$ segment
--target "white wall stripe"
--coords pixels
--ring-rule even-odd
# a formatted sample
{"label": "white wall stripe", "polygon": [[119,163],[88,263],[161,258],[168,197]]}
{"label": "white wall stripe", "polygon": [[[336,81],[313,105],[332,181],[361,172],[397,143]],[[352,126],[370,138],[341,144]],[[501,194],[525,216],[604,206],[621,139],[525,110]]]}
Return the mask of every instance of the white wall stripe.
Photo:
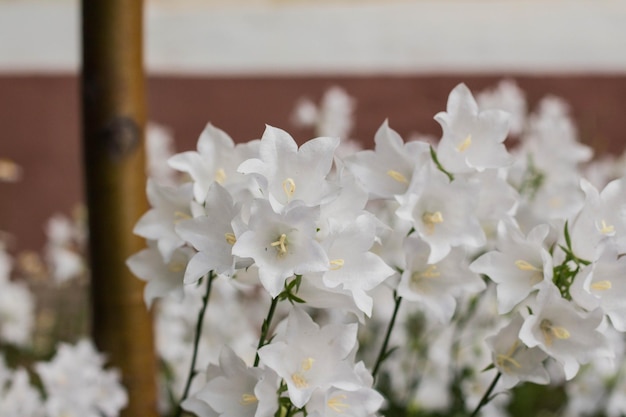
{"label": "white wall stripe", "polygon": [[[389,74],[483,72],[601,73],[626,74],[626,0],[423,0],[410,2],[323,5],[279,3],[246,7],[228,7],[199,2],[186,2],[176,5],[162,1],[148,3],[146,14],[146,64],[149,71],[158,74],[208,75],[219,74],[324,74],[385,73]],[[79,13],[77,0],[39,1],[18,1],[0,2],[0,72],[74,72],[79,67]]]}

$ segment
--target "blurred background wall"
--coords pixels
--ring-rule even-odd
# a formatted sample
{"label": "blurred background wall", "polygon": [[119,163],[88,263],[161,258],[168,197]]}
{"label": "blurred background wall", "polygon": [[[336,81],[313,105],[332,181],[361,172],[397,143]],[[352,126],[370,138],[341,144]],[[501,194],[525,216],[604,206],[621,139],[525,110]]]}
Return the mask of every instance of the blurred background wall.
{"label": "blurred background wall", "polygon": [[[338,84],[357,100],[354,136],[370,146],[377,128],[385,118],[405,137],[414,131],[439,135],[441,130],[431,117],[444,108],[449,90],[463,80],[474,92],[496,84],[502,78],[513,78],[524,91],[531,106],[547,93],[562,97],[570,103],[582,140],[603,153],[623,150],[626,120],[626,1],[620,0],[464,0],[147,0],[145,18],[145,56],[150,120],[166,126],[174,136],[176,151],[191,149],[208,120],[227,131],[238,142],[260,137],[266,123],[287,129],[301,142],[312,137],[313,131],[294,127],[290,117],[297,100],[305,96],[317,101],[328,87]],[[78,90],[80,13],[77,0],[0,0],[0,156],[21,166],[21,179],[18,183],[0,182],[0,229],[15,236],[14,249],[40,249],[44,241],[43,225],[54,212],[68,213],[82,201],[79,95]]]}

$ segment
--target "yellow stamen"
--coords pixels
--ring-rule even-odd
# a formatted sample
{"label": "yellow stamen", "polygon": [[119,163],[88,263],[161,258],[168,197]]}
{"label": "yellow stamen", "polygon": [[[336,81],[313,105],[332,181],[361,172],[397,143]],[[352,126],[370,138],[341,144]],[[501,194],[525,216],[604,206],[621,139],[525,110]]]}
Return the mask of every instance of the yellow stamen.
{"label": "yellow stamen", "polygon": [[417,275],[422,278],[436,278],[440,276],[440,272],[438,272],[438,268],[437,265],[430,265],[427,269]]}
{"label": "yellow stamen", "polygon": [[444,220],[441,211],[437,211],[433,213],[429,212],[425,212],[422,217],[423,222],[426,227],[426,233],[429,235],[433,234],[435,229],[435,225],[443,222]]}
{"label": "yellow stamen", "polygon": [[236,243],[236,236],[232,233],[225,233],[225,238],[228,244],[233,245]]}
{"label": "yellow stamen", "polygon": [[284,255],[287,253],[286,244],[286,239],[287,237],[285,233],[281,234],[278,240],[271,243],[271,246],[277,248],[278,254],[280,256]]}
{"label": "yellow stamen", "polygon": [[500,368],[507,372],[511,372],[510,364],[517,368],[521,368],[521,364],[513,358],[520,344],[519,340],[516,340],[511,346],[507,352],[503,354],[498,354],[496,357],[496,365]]}
{"label": "yellow stamen", "polygon": [[611,281],[607,280],[602,280],[591,284],[591,288],[595,290],[601,291],[608,290],[612,288],[612,284]]}
{"label": "yellow stamen", "polygon": [[496,357],[496,364],[500,368],[508,372],[512,372],[511,371],[510,365],[512,365],[516,368],[521,368],[521,367],[520,363],[511,357],[503,354],[498,354]]}
{"label": "yellow stamen", "polygon": [[174,216],[174,223],[176,224],[180,222],[180,221],[187,220],[192,218],[190,214],[180,211],[175,211]]}
{"label": "yellow stamen", "polygon": [[459,152],[463,152],[467,150],[472,143],[472,137],[470,133],[457,147],[456,150]]}
{"label": "yellow stamen", "polygon": [[615,229],[613,225],[608,225],[604,219],[601,222],[601,227],[599,231],[603,234],[607,235],[615,232]]}
{"label": "yellow stamen", "polygon": [[295,182],[292,178],[288,178],[283,181],[282,186],[283,189],[288,199],[292,198],[296,190],[296,186]]}
{"label": "yellow stamen", "polygon": [[223,168],[220,168],[216,170],[214,177],[215,182],[219,183],[220,185],[224,183],[227,177],[227,176]]}
{"label": "yellow stamen", "polygon": [[304,359],[301,365],[302,372],[303,371],[308,371],[312,368],[314,361],[314,359],[310,357]]}
{"label": "yellow stamen", "polygon": [[544,336],[547,346],[550,347],[553,342],[553,336],[561,340],[569,339],[571,336],[568,330],[561,326],[553,326],[549,320],[544,319],[540,324],[540,329]]}
{"label": "yellow stamen", "polygon": [[402,183],[407,184],[408,182],[407,178],[401,173],[397,171],[393,170],[389,170],[385,173],[389,176],[396,181]]}
{"label": "yellow stamen", "polygon": [[291,375],[291,378],[296,387],[296,388],[300,389],[307,388],[308,386],[308,382],[305,378],[301,373],[295,373]]}
{"label": "yellow stamen", "polygon": [[523,271],[533,271],[535,272],[540,271],[542,270],[538,268],[528,262],[524,260],[516,260],[514,264],[519,269]]}
{"label": "yellow stamen", "polygon": [[339,394],[330,398],[327,402],[328,407],[332,410],[338,413],[344,413],[350,406],[344,402],[343,401],[347,399],[347,395],[343,394]]}
{"label": "yellow stamen", "polygon": [[173,261],[169,263],[168,266],[169,271],[174,272],[174,273],[184,271],[187,265],[181,262]]}
{"label": "yellow stamen", "polygon": [[344,265],[345,263],[343,259],[336,259],[330,261],[330,266],[331,264],[330,270],[337,270],[341,269]]}
{"label": "yellow stamen", "polygon": [[258,398],[255,395],[246,393],[242,395],[241,401],[240,401],[242,405],[250,405],[255,403],[258,402]]}

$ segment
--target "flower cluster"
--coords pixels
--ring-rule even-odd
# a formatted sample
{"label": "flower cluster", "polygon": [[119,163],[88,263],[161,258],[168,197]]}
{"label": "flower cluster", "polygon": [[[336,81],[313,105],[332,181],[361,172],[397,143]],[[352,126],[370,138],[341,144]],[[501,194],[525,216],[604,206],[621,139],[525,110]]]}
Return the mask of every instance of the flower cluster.
{"label": "flower cluster", "polygon": [[[86,268],[85,251],[86,235],[83,214],[77,210],[74,220],[57,213],[47,222],[45,230],[48,240],[41,255],[32,251],[21,252],[15,260],[7,251],[11,243],[11,236],[0,231],[0,416],[23,417],[117,417],[128,401],[126,390],[121,383],[121,376],[118,371],[105,369],[105,356],[97,352],[92,342],[84,338],[74,344],[58,342],[69,331],[74,338],[79,335],[73,328],[83,317],[65,317],[61,314],[51,312],[49,306],[39,297],[45,292],[48,297],[58,296],[62,288],[73,290],[71,282],[84,282]],[[9,166],[0,166],[0,181],[7,181],[3,174],[18,173],[22,170],[15,164],[14,171],[7,171]],[[19,176],[11,176],[12,180],[18,181]],[[69,308],[65,316],[72,315]],[[7,162],[0,159],[0,165]]]}
{"label": "flower cluster", "polygon": [[[479,95],[477,100],[463,83],[450,93],[446,110],[434,116],[444,133],[435,146],[419,141],[406,142],[385,121],[375,134],[375,149],[346,153],[339,138],[322,136],[298,146],[288,132],[268,125],[260,140],[236,145],[227,134],[209,123],[198,141],[197,149],[170,157],[169,165],[192,180],[173,187],[150,179],[147,190],[152,209],[139,220],[134,233],[149,239],[149,247],[130,258],[127,265],[146,282],[145,299],[148,305],[160,297],[190,300],[182,304],[164,303],[158,325],[161,335],[181,328],[172,323],[187,320],[208,333],[179,335],[199,350],[211,352],[199,368],[180,348],[160,347],[175,372],[172,394],[183,396],[182,407],[200,416],[346,415],[371,416],[402,403],[405,408],[505,413],[491,393],[528,381],[541,384],[573,378],[584,364],[618,357],[623,349],[618,333],[626,330],[626,310],[622,307],[626,216],[625,179],[608,180],[613,170],[589,167],[595,185],[581,177],[581,164],[592,158],[590,149],[578,143],[565,106],[557,99],[544,99],[537,112],[527,117],[524,97],[514,84],[504,82],[499,89]],[[323,125],[324,112],[308,105],[298,110],[309,125]],[[510,133],[520,138],[520,145],[512,151],[503,144]],[[200,310],[198,322],[183,317],[192,309]],[[353,101],[342,99],[345,115],[353,111]],[[615,395],[614,415],[625,410]],[[190,366],[189,379],[181,375],[181,366]],[[397,353],[390,344],[404,346]]]}

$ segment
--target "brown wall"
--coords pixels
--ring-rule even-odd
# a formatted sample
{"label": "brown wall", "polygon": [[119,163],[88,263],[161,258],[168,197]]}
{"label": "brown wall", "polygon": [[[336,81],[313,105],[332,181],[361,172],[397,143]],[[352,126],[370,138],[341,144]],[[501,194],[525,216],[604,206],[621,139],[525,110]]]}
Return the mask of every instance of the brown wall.
{"label": "brown wall", "polygon": [[[464,81],[474,92],[494,85],[502,76],[457,76],[354,77],[206,78],[152,77],[149,81],[149,112],[151,120],[169,126],[175,134],[179,151],[194,148],[198,135],[208,121],[225,130],[238,142],[260,137],[266,123],[289,130],[299,142],[311,138],[312,132],[294,129],[289,123],[289,116],[297,99],[305,95],[317,101],[324,90],[333,85],[341,86],[357,99],[356,126],[353,136],[371,145],[375,131],[385,118],[389,118],[391,126],[403,135],[413,132],[440,134],[440,128],[433,119],[433,114],[445,109],[447,94],[457,83]],[[18,183],[0,183],[0,229],[14,235],[17,243],[11,250],[40,249],[44,242],[43,224],[55,212],[68,213],[82,198],[78,81],[72,76],[41,76],[25,77],[0,75],[0,158],[7,157],[19,163],[24,169],[23,179]],[[524,76],[514,78],[526,93],[531,106],[547,93],[561,96],[571,104],[583,141],[592,144],[601,151],[619,152],[624,148],[626,127],[626,76]]]}

